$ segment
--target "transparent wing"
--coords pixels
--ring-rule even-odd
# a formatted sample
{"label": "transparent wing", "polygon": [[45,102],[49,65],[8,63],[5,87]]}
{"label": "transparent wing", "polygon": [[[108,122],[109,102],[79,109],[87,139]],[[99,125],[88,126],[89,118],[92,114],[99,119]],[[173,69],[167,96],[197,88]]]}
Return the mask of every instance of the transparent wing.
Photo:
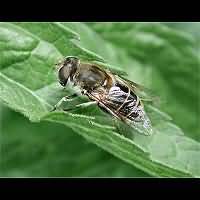
{"label": "transparent wing", "polygon": [[[134,131],[138,131],[136,132],[146,136],[151,136],[153,134],[153,130],[151,122],[148,116],[147,116],[145,112],[144,115],[143,120],[139,121],[136,121],[128,119],[127,118],[122,121],[113,116],[113,118],[104,118],[106,119],[104,124],[105,124],[109,123],[107,122],[113,119],[113,124],[118,130],[122,130],[122,129],[126,128],[126,131],[120,131],[122,135],[127,136],[134,136],[131,134],[137,133]],[[118,114],[116,113],[115,113],[116,115]]]}
{"label": "transparent wing", "polygon": [[121,81],[130,87],[137,96],[139,96],[142,101],[146,101],[151,102],[158,104],[160,103],[160,98],[151,90],[141,85],[129,80],[126,78],[124,77],[128,76],[128,74],[122,70],[114,68],[113,68],[108,64],[103,63],[96,61],[92,62],[99,67],[101,69],[107,70],[120,79],[121,79]]}
{"label": "transparent wing", "polygon": [[144,116],[143,120],[139,121],[136,121],[128,120],[128,124],[135,129],[140,133],[144,135],[148,136],[152,135],[153,132],[151,122],[149,118],[145,112],[144,111]]}
{"label": "transparent wing", "polygon": [[[145,112],[143,120],[139,121],[130,120],[128,119],[124,119],[123,121],[115,117],[116,116],[110,117],[106,117],[106,113],[105,112],[105,116],[98,116],[94,115],[96,120],[95,121],[100,123],[103,126],[109,125],[111,127],[116,128],[119,132],[121,134],[128,137],[128,138],[132,138],[132,137],[136,132],[146,136],[151,136],[153,133],[153,131],[150,119],[149,118]],[[118,114],[116,113],[115,113],[116,115]]]}
{"label": "transparent wing", "polygon": [[146,121],[142,122],[135,122],[130,120],[125,123],[122,121],[114,117],[104,116],[95,116],[94,114],[95,118],[94,122],[98,123],[99,124],[103,127],[107,127],[110,129],[117,130],[118,133],[130,139],[134,139],[135,134],[140,134],[146,136],[151,136],[153,133],[153,129],[149,119],[146,115]]}
{"label": "transparent wing", "polygon": [[121,76],[117,76],[121,79],[121,81],[127,84],[139,98],[143,101],[151,102],[159,104],[160,100],[160,98],[151,90],[141,85],[127,79]]}
{"label": "transparent wing", "polygon": [[103,69],[106,70],[110,71],[112,74],[120,76],[127,76],[128,74],[122,70],[120,69],[118,69],[111,67],[111,65],[103,63],[96,61],[91,62],[89,63],[93,63],[98,66],[98,67]]}

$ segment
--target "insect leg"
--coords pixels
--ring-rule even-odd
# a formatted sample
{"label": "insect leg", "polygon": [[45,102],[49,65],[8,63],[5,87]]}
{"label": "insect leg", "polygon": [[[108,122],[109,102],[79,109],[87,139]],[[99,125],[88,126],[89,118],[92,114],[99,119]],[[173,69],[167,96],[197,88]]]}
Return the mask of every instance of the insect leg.
{"label": "insect leg", "polygon": [[77,93],[74,93],[74,94],[67,96],[65,96],[65,100],[63,101],[71,101],[75,98],[79,96]]}
{"label": "insect leg", "polygon": [[[76,108],[83,107],[81,108],[87,107],[91,105],[97,104],[97,102],[95,101],[91,101],[93,102],[87,102],[79,104],[75,106]],[[67,109],[62,109],[65,111],[75,110],[73,109],[75,108],[71,108]]]}
{"label": "insect leg", "polygon": [[58,101],[57,104],[55,104],[52,110],[53,111],[54,111],[61,105],[63,101],[72,101],[73,99],[74,98],[78,96],[75,92],[74,94],[73,94],[69,96],[65,96]]}

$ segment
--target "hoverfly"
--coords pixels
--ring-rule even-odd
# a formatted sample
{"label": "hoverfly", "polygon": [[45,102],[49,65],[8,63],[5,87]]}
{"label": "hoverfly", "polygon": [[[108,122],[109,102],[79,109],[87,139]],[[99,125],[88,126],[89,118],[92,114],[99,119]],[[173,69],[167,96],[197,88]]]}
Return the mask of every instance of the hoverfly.
{"label": "hoverfly", "polygon": [[[90,62],[82,62],[79,58],[72,56],[68,56],[58,64],[58,76],[59,82],[64,88],[69,81],[73,86],[77,86],[81,92],[82,95],[86,95],[91,101],[83,104],[96,104],[104,111],[109,113],[116,118],[133,127],[142,134],[147,135],[152,135],[152,128],[150,120],[145,111],[144,108],[141,97],[143,92],[143,88],[139,85],[131,81],[130,81],[119,75],[113,70],[104,67],[98,64]],[[63,101],[69,101],[69,96],[64,97],[55,105],[53,110],[60,106]],[[77,93],[70,96],[73,97],[77,96]]]}

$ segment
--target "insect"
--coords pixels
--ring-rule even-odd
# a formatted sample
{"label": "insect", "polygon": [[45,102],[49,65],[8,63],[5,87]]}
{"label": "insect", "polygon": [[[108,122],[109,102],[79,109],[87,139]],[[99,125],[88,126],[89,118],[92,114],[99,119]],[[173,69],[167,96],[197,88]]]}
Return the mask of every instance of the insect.
{"label": "insect", "polygon": [[[143,106],[142,99],[145,101],[151,101],[152,99],[148,97],[145,93],[144,88],[137,84],[124,78],[113,70],[102,66],[98,64],[90,62],[82,62],[79,58],[72,56],[68,56],[58,64],[58,76],[59,82],[64,88],[69,82],[73,85],[78,87],[82,95],[86,95],[91,101],[77,105],[77,107],[82,106],[87,106],[91,104],[96,104],[104,111],[109,113],[116,118],[133,127],[141,133],[145,135],[152,135],[152,129],[151,122],[145,111]],[[53,110],[57,109],[63,101],[70,101],[70,97],[65,96],[55,105]],[[70,96],[73,97],[77,96],[77,93]]]}

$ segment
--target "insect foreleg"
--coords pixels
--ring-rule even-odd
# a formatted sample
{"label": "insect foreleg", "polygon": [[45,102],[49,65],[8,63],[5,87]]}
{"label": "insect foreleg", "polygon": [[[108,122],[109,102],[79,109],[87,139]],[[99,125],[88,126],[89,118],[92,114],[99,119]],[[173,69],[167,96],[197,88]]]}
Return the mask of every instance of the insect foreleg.
{"label": "insect foreleg", "polygon": [[[97,102],[95,101],[91,101],[93,102],[87,102],[79,104],[74,107],[79,108],[83,108],[87,107],[91,105],[97,104]],[[65,111],[75,110],[73,109],[75,108],[71,108],[67,109],[62,109]]]}
{"label": "insect foreleg", "polygon": [[71,101],[75,98],[79,96],[77,93],[74,93],[74,94],[67,96],[65,96],[65,100],[63,101]]}
{"label": "insect foreleg", "polygon": [[69,96],[65,96],[58,101],[57,104],[55,104],[52,110],[53,111],[54,111],[65,101],[71,101],[76,97],[77,97],[79,96],[75,93]]}

